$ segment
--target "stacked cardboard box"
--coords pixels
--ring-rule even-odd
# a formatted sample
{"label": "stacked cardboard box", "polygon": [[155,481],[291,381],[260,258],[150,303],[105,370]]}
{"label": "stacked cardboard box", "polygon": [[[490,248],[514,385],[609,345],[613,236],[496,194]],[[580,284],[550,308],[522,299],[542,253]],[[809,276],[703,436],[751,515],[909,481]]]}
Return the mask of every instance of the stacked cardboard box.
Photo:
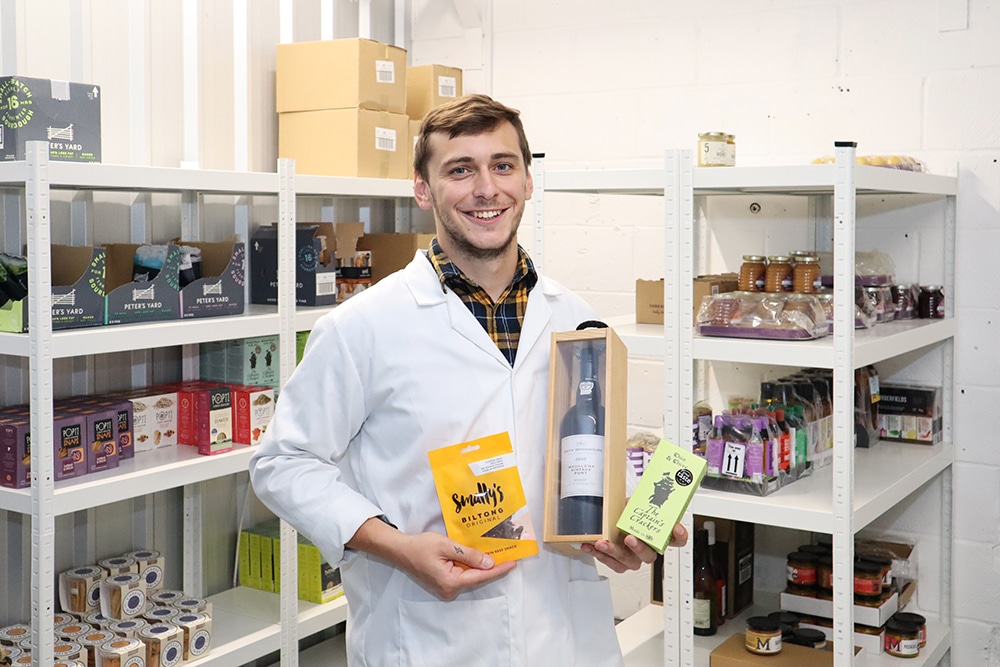
{"label": "stacked cardboard box", "polygon": [[406,113],[406,50],[371,40],[359,38],[283,44],[277,48],[276,105],[279,116],[279,157],[295,158],[297,173],[353,177],[408,178],[411,173],[408,163],[409,123]]}

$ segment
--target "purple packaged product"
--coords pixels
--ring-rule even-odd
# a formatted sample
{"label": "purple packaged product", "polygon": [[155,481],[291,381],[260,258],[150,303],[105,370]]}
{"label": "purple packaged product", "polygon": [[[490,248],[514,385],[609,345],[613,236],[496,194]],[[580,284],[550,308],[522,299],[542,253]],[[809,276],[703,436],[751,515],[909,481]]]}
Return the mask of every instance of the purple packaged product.
{"label": "purple packaged product", "polygon": [[84,416],[56,409],[53,424],[53,438],[55,446],[54,469],[54,480],[58,481],[84,475],[87,471],[84,441],[84,435],[86,431],[86,420]]}
{"label": "purple packaged product", "polygon": [[118,444],[115,432],[117,425],[117,410],[95,406],[84,406],[78,411],[87,417],[86,447],[87,472],[91,473],[118,467],[119,463]]}
{"label": "purple packaged product", "polygon": [[0,424],[0,486],[11,488],[26,488],[30,486],[30,423],[26,420],[12,420]]}

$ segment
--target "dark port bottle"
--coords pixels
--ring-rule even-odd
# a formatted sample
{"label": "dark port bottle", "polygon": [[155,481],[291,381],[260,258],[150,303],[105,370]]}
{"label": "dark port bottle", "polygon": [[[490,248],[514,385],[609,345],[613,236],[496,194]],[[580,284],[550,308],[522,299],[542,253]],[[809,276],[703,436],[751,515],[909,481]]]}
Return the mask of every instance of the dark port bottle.
{"label": "dark port bottle", "polygon": [[576,390],[576,401],[563,418],[560,431],[561,443],[560,463],[561,467],[558,533],[562,535],[598,535],[602,533],[603,521],[604,459],[604,411],[598,374],[597,352],[591,343],[585,343],[580,352],[579,379]]}
{"label": "dark port bottle", "polygon": [[710,560],[708,531],[704,529],[695,530],[693,588],[693,633],[702,636],[713,635],[717,632],[718,604],[718,589],[716,580]]}

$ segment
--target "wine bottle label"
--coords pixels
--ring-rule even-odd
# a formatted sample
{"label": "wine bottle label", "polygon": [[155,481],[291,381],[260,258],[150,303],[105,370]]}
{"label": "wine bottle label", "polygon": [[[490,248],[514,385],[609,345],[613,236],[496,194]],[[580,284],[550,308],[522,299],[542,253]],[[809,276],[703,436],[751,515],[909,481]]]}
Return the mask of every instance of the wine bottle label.
{"label": "wine bottle label", "polygon": [[560,498],[580,496],[603,497],[604,479],[604,435],[572,435],[561,439],[561,473]]}
{"label": "wine bottle label", "polygon": [[693,612],[693,623],[694,627],[706,629],[711,627],[711,599],[694,599],[692,608]]}

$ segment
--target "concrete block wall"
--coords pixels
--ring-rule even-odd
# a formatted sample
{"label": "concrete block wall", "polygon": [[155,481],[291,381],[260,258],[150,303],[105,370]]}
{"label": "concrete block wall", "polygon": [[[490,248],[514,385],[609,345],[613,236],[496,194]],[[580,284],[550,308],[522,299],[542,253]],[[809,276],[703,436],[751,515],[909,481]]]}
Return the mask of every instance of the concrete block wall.
{"label": "concrete block wall", "polygon": [[[958,171],[960,187],[957,238],[955,401],[953,661],[957,665],[1000,665],[1000,454],[991,437],[991,415],[1000,401],[1000,291],[995,286],[1000,244],[1000,5],[992,0],[752,0],[605,2],[601,0],[511,0],[477,4],[484,28],[482,42],[476,40],[467,18],[448,31],[444,17],[456,13],[451,0],[416,0],[410,57],[414,64],[455,60],[476,71],[467,81],[467,92],[487,92],[522,111],[533,150],[546,152],[547,166],[564,168],[659,165],[665,148],[694,148],[699,131],[722,130],[736,134],[738,164],[802,164],[832,152],[834,140],[857,140],[860,154],[912,154],[938,173]],[[553,197],[546,198],[545,271],[579,291],[607,317],[631,313],[633,279],[660,276],[662,204],[652,199]],[[631,420],[636,427],[658,427],[662,381],[653,361],[637,360],[631,367]],[[920,523],[937,522],[933,488],[901,510],[894,527],[921,533]],[[635,604],[644,585],[628,581],[621,605]],[[530,247],[532,232],[526,228],[522,241]]]}

